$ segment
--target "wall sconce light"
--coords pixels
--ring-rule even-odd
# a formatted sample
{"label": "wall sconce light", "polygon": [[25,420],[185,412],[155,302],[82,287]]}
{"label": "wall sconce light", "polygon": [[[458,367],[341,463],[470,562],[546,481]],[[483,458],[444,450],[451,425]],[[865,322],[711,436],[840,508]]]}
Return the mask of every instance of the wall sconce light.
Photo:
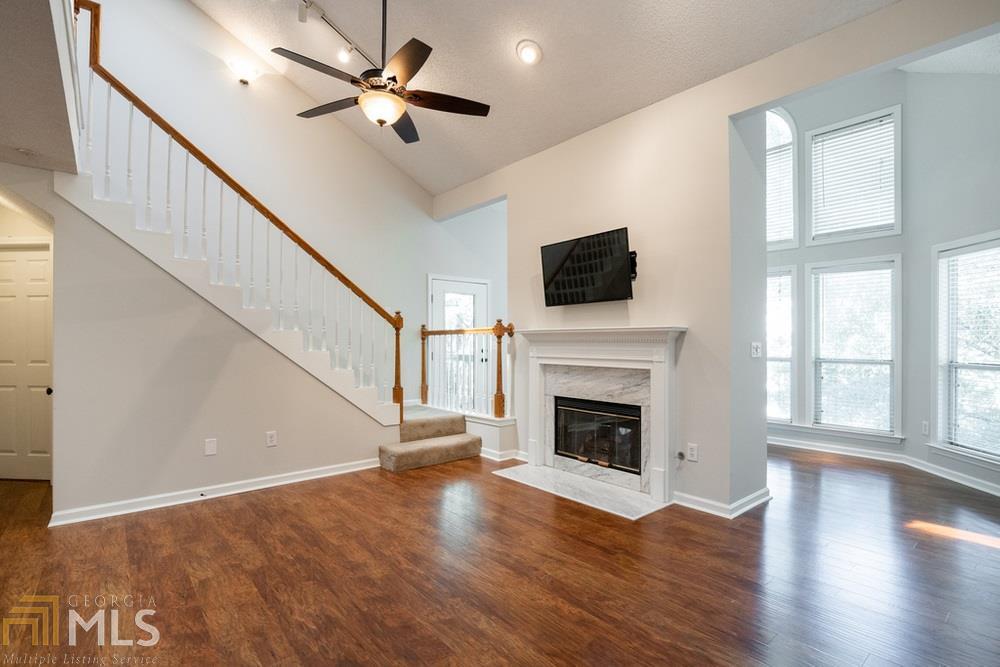
{"label": "wall sconce light", "polygon": [[245,86],[248,85],[260,76],[260,72],[251,64],[247,61],[240,58],[231,58],[226,61],[229,68],[237,77],[240,83]]}

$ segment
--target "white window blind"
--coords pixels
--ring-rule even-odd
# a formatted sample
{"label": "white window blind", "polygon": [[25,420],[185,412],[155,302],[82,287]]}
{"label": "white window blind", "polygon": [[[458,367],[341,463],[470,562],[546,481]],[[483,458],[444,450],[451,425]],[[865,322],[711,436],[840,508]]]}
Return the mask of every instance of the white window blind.
{"label": "white window blind", "polygon": [[943,346],[947,392],[946,437],[951,444],[1000,456],[1000,246],[945,256],[940,261],[939,274],[944,280],[942,322],[945,326]]}
{"label": "white window blind", "polygon": [[766,154],[765,158],[766,202],[766,239],[768,243],[792,240],[794,235],[794,135],[788,122],[773,110],[765,113],[766,121]]}
{"label": "white window blind", "polygon": [[792,276],[790,272],[768,275],[767,282],[766,327],[767,361],[767,419],[775,421],[791,421],[792,392],[791,388],[792,366],[792,331],[793,321]]}
{"label": "white window blind", "polygon": [[814,239],[858,232],[880,232],[894,230],[897,221],[896,126],[896,112],[890,112],[880,116],[811,135],[812,213],[812,234]]}
{"label": "white window blind", "polygon": [[814,423],[824,425],[893,433],[895,426],[894,402],[895,342],[893,262],[859,268],[824,269],[813,272],[814,369]]}

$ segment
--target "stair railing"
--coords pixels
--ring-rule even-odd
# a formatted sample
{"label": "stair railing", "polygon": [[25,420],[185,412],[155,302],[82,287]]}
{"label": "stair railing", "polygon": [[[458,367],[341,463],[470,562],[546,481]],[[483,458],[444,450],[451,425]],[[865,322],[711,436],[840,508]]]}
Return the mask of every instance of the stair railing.
{"label": "stair railing", "polygon": [[[242,287],[244,307],[272,309],[276,329],[302,331],[306,349],[328,351],[332,368],[348,370],[354,373],[356,387],[375,387],[381,400],[398,404],[401,421],[403,412],[400,336],[404,321],[400,312],[390,313],[289,227],[280,218],[111,73],[100,63],[101,5],[93,0],[74,0],[78,23],[83,9],[89,13],[89,44],[79,38],[81,80],[87,80],[85,122],[80,135],[83,171],[93,174],[95,197],[134,202],[137,228],[173,235],[175,257],[209,261],[213,283]],[[107,85],[104,91],[98,90],[100,81]]]}
{"label": "stair railing", "polygon": [[509,340],[515,333],[514,325],[498,319],[493,327],[445,330],[433,330],[421,325],[421,403],[443,409],[471,414],[481,414],[501,418],[507,416],[506,396],[509,392],[510,367],[509,352]]}

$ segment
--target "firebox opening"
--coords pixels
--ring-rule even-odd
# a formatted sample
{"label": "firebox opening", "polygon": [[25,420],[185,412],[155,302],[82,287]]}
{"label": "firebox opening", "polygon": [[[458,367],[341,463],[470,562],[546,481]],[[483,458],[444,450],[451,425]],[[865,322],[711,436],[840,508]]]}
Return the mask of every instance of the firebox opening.
{"label": "firebox opening", "polygon": [[562,397],[556,396],[555,401],[555,454],[639,475],[641,471],[641,406]]}

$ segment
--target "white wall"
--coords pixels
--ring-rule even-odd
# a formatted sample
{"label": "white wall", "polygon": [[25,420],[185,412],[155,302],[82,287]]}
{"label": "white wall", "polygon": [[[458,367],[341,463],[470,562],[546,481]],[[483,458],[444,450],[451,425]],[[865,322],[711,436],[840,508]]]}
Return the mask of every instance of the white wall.
{"label": "white wall", "polygon": [[[801,188],[807,184],[804,139],[807,131],[896,104],[902,105],[902,235],[869,240],[807,247],[768,253],[769,266],[799,265],[800,304],[809,283],[801,267],[806,263],[900,253],[902,257],[902,357],[899,365],[902,376],[902,415],[899,430],[906,439],[898,446],[859,438],[837,437],[775,425],[768,428],[774,438],[799,440],[878,453],[894,453],[1000,485],[1000,466],[971,462],[926,446],[937,431],[935,401],[937,389],[931,336],[937,319],[933,311],[932,248],[937,244],[1000,229],[1000,122],[996,119],[1000,104],[1000,76],[918,74],[895,71],[852,82],[783,104],[798,126]],[[804,387],[808,343],[801,338],[798,353],[799,387]],[[799,423],[808,425],[811,412],[803,389],[798,394]],[[808,210],[800,210],[800,237],[808,236]],[[809,314],[800,306],[797,318],[798,329],[804,333]],[[930,436],[922,435],[922,421],[928,421]]]}
{"label": "white wall", "polygon": [[20,238],[29,237],[33,238],[50,237],[52,231],[42,223],[20,212],[7,207],[0,201],[0,240],[7,238]]}
{"label": "white wall", "polygon": [[[449,274],[473,278],[490,279],[489,324],[498,319],[508,322],[507,300],[507,202],[498,203],[475,210],[441,223],[450,240],[448,248],[442,248],[441,252],[455,253],[467,261],[465,273]],[[454,265],[455,261],[442,258],[441,265]]]}
{"label": "white wall", "polygon": [[[255,63],[262,72],[273,71],[241,43],[186,0],[105,0],[102,4],[102,61],[109,70],[210,156],[389,311],[401,310],[405,318],[403,382],[407,398],[419,397],[419,327],[426,317],[426,274],[477,275],[482,267],[504,264],[502,245],[484,243],[476,249],[474,235],[485,228],[492,239],[500,216],[470,216],[468,228],[460,221],[444,226],[430,219],[431,196],[331,115],[309,121],[295,115],[317,103],[279,74],[265,74],[248,87],[240,86],[225,61],[236,56]],[[485,276],[501,283],[503,273]],[[386,130],[386,141],[398,140]]]}
{"label": "white wall", "polygon": [[[0,163],[0,185],[52,215],[58,250],[54,253],[53,510],[60,513],[96,504],[121,502],[143,497],[377,458],[377,446],[398,438],[395,428],[384,428],[52,192],[52,173]],[[203,456],[203,440],[210,437],[218,438],[218,455]],[[265,430],[278,430],[279,446],[264,447]]]}
{"label": "white wall", "polygon": [[[651,325],[689,325],[679,357],[680,440],[702,445],[701,462],[682,466],[674,475],[674,489],[727,504],[762,479],[766,461],[762,427],[763,401],[757,409],[733,410],[732,401],[761,399],[760,372],[734,367],[734,354],[744,354],[760,330],[760,318],[734,322],[734,285],[763,284],[765,263],[759,260],[733,266],[730,188],[730,117],[794,93],[856,73],[1000,21],[1000,4],[987,0],[942,3],[931,0],[907,0],[614,121],[434,198],[434,216],[442,219],[505,195],[508,203],[509,293],[510,316],[521,329],[540,327]],[[538,254],[539,245],[624,225],[629,226],[631,242],[640,255],[634,301],[573,307],[544,308]],[[515,412],[526,415],[526,358],[519,340],[516,367]],[[522,419],[518,439],[527,442]],[[759,433],[747,439],[741,433]]]}

